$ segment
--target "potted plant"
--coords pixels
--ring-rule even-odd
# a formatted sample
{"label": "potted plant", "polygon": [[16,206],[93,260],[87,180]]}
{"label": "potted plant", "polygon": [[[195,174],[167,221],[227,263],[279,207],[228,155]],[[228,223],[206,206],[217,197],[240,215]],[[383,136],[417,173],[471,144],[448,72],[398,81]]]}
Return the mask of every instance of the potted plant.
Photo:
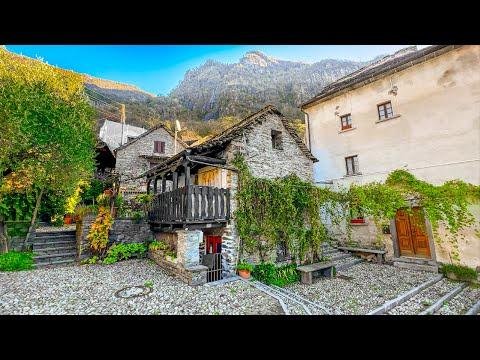
{"label": "potted plant", "polygon": [[253,271],[254,267],[253,265],[247,262],[243,261],[242,261],[237,264],[236,268],[238,272],[239,276],[245,279],[249,279],[250,277],[251,272]]}
{"label": "potted plant", "polygon": [[67,213],[66,215],[65,213],[64,220],[64,224],[68,225],[73,223],[73,214],[69,213]]}

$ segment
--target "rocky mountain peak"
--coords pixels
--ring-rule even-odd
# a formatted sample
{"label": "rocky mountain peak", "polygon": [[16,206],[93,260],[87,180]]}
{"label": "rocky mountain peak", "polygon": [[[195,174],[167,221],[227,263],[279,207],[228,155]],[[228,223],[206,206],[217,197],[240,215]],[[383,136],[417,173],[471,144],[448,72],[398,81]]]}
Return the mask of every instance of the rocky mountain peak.
{"label": "rocky mountain peak", "polygon": [[259,51],[249,51],[244,55],[240,61],[240,63],[245,64],[249,64],[258,66],[263,67],[269,66],[271,64],[278,63],[278,60],[274,58],[270,57]]}

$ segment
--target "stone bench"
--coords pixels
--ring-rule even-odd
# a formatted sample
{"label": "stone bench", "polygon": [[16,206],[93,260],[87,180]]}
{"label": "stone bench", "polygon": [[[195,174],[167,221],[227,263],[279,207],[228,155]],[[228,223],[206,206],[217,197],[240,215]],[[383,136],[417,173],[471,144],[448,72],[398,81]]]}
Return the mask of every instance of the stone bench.
{"label": "stone bench", "polygon": [[322,276],[333,277],[333,262],[323,262],[321,263],[316,263],[308,265],[299,266],[297,269],[301,274],[301,284],[312,284],[313,280],[313,273],[320,273]]}
{"label": "stone bench", "polygon": [[386,251],[384,250],[371,249],[367,248],[346,247],[337,247],[337,249],[351,252],[364,253],[369,253],[374,254],[376,255],[377,263],[384,263]]}

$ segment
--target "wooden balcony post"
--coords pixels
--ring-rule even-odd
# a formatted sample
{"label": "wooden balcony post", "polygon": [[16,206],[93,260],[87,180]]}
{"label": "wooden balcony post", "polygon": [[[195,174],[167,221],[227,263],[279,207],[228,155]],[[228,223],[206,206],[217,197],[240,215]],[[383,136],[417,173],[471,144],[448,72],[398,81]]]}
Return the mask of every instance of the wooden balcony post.
{"label": "wooden balcony post", "polygon": [[153,190],[154,194],[157,194],[157,187],[158,179],[156,176],[154,179],[154,183]]}
{"label": "wooden balcony post", "polygon": [[164,176],[162,176],[162,192],[165,192],[166,190],[166,177]]}
{"label": "wooden balcony post", "polygon": [[193,217],[191,215],[192,205],[192,200],[191,196],[192,190],[190,184],[190,166],[189,162],[188,162],[184,164],[185,174],[185,185],[186,193],[185,214],[185,220],[189,220]]}
{"label": "wooden balcony post", "polygon": [[185,163],[187,164],[184,164],[185,172],[185,187],[188,187],[190,184],[190,167],[189,163]]}
{"label": "wooden balcony post", "polygon": [[172,177],[173,175],[173,190],[177,189],[178,187],[178,172],[174,171],[176,172],[173,172]]}
{"label": "wooden balcony post", "polygon": [[151,180],[151,178],[147,180],[147,194],[150,194],[150,187],[152,178]]}

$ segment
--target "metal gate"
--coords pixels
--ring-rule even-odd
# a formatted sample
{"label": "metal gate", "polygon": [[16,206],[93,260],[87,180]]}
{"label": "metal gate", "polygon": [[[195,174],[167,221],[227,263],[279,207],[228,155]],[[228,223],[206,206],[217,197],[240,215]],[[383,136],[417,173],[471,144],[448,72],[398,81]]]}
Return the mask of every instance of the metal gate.
{"label": "metal gate", "polygon": [[209,254],[202,254],[201,264],[208,267],[207,276],[207,282],[212,282],[220,280],[223,278],[222,273],[223,268],[222,265],[222,253],[213,253]]}

